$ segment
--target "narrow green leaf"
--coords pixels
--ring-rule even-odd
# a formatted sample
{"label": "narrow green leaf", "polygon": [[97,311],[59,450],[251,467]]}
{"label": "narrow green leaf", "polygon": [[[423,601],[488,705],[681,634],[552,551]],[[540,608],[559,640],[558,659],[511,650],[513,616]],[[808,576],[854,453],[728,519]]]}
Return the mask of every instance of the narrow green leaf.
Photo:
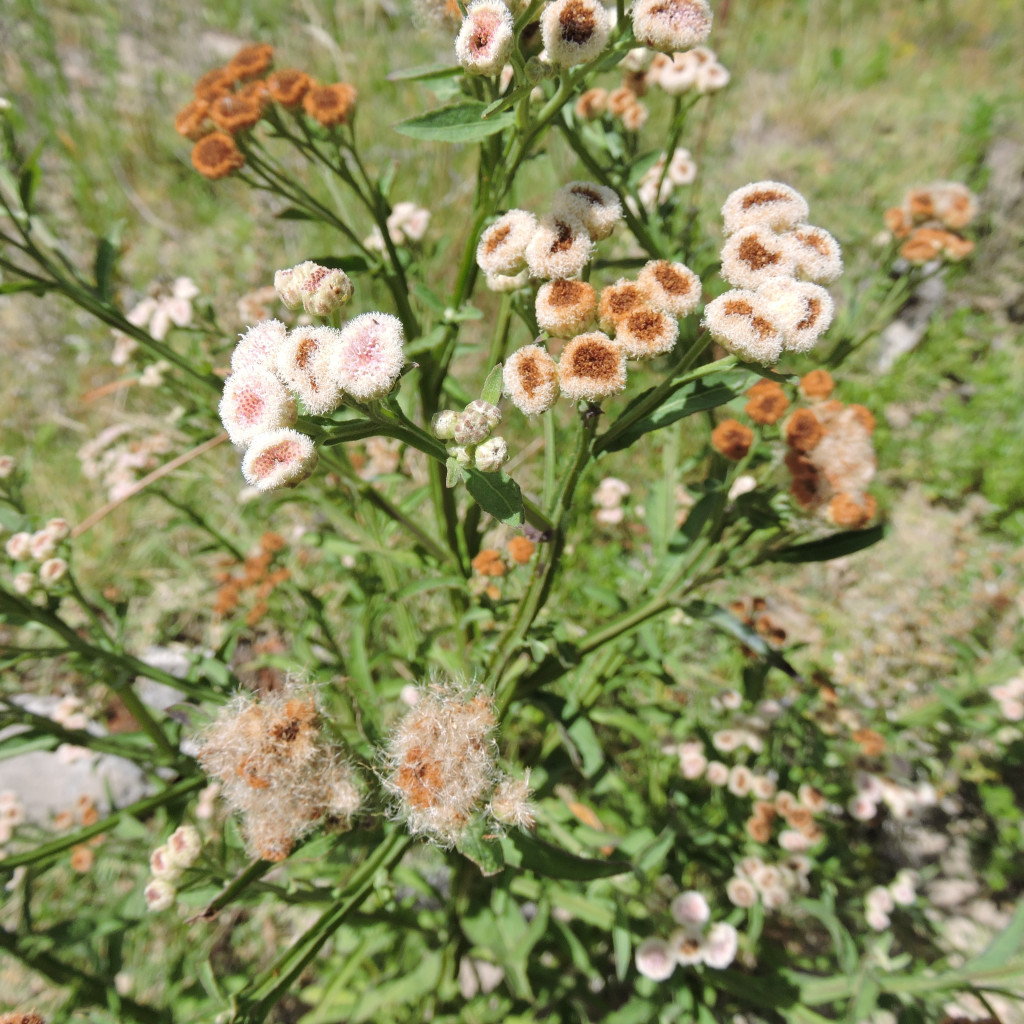
{"label": "narrow green leaf", "polygon": [[399,590],[395,596],[395,601],[400,603],[420,594],[443,588],[460,590],[466,588],[466,580],[460,576],[447,575],[449,576],[431,577],[413,582]]}
{"label": "narrow green leaf", "polygon": [[433,63],[392,71],[386,76],[386,80],[393,82],[406,81],[424,81],[459,76],[463,71],[462,66]]}
{"label": "narrow green leaf", "polygon": [[799,563],[825,561],[851,554],[871,546],[883,539],[885,532],[885,524],[880,524],[866,529],[839,533],[817,540],[789,547],[775,553],[771,556],[771,560],[788,563]]}
{"label": "narrow green leaf", "polygon": [[1024,902],[1017,909],[1006,929],[998,935],[984,951],[961,968],[963,972],[969,973],[1003,967],[1010,959],[1024,950]]}
{"label": "narrow green leaf", "polygon": [[496,406],[501,398],[502,386],[502,364],[498,363],[492,369],[489,373],[484,383],[481,395],[482,400]]}
{"label": "narrow green leaf", "polygon": [[484,120],[484,114],[487,105],[482,102],[470,101],[434,110],[422,115],[400,122],[394,126],[399,133],[418,140],[455,143],[477,142],[514,125],[514,113],[509,110]]}
{"label": "narrow green leaf", "polygon": [[482,508],[496,519],[505,524],[517,526],[524,522],[524,514],[522,494],[518,484],[503,472],[491,473],[483,473],[475,468],[465,471],[468,491]]}
{"label": "narrow green leaf", "polygon": [[317,219],[307,211],[295,206],[289,206],[279,212],[275,215],[277,219],[313,221]]}
{"label": "narrow green leaf", "polygon": [[353,420],[335,424],[329,428],[330,432],[321,442],[324,446],[333,446],[351,441],[358,440],[379,434],[379,426],[370,420]]}
{"label": "narrow green leaf", "polygon": [[0,284],[0,295],[19,293],[28,293],[40,296],[51,290],[51,286],[44,283],[25,281],[11,281]]}
{"label": "narrow green leaf", "polygon": [[517,831],[506,837],[505,842],[511,844],[520,855],[522,867],[544,877],[571,879],[583,881],[621,874],[633,870],[628,861],[589,859],[577,856],[536,837]]}
{"label": "narrow green leaf", "polygon": [[335,256],[326,255],[310,257],[311,261],[321,266],[333,269],[340,269],[349,272],[365,272],[369,269],[370,265],[366,258],[361,255]]}
{"label": "narrow green leaf", "polygon": [[98,297],[104,301],[109,301],[113,293],[113,274],[117,259],[120,253],[120,246],[121,224],[116,224],[105,236],[98,241],[94,263],[94,277]]}

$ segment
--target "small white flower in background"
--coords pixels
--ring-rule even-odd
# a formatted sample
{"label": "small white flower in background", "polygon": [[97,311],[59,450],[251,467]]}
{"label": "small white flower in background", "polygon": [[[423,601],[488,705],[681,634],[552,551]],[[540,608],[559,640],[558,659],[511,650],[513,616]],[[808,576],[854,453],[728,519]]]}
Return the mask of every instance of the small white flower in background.
{"label": "small white flower in background", "polygon": [[163,844],[152,851],[149,861],[150,872],[153,878],[172,881],[180,875],[180,866],[173,861],[168,844]]}
{"label": "small white flower in background", "polygon": [[65,559],[57,557],[49,559],[43,562],[39,570],[39,580],[44,589],[50,589],[66,577],[69,565]]}
{"label": "small white flower in background", "polygon": [[877,908],[869,908],[866,912],[865,916],[867,924],[874,930],[879,932],[884,931],[891,925],[891,919],[887,913]]}
{"label": "small white flower in background", "polygon": [[13,456],[5,455],[0,455],[0,480],[9,478],[13,473],[16,467],[16,461]]}
{"label": "small white flower in background", "polygon": [[1024,674],[1019,674],[1003,684],[990,687],[989,692],[992,697],[999,705],[1002,718],[1012,722],[1018,722],[1024,719]]}
{"label": "small white flower in background", "polygon": [[720,761],[715,760],[709,762],[706,769],[706,776],[707,780],[712,786],[721,787],[726,785],[729,780],[729,767]]}
{"label": "small white flower in background", "polygon": [[703,956],[704,964],[714,969],[724,969],[730,966],[735,959],[738,947],[738,934],[734,926],[726,922],[717,922],[710,927],[705,937]]}
{"label": "small white flower in background", "polygon": [[32,534],[29,543],[29,553],[35,561],[42,562],[52,557],[55,552],[59,542],[55,536],[44,528]]}
{"label": "small white flower in background", "polygon": [[758,890],[749,879],[735,874],[726,884],[726,894],[732,904],[742,908],[751,908],[758,900]]}
{"label": "small white flower in background", "polygon": [[689,890],[681,893],[673,899],[670,910],[674,920],[682,926],[703,926],[710,918],[710,908],[705,897],[699,891]]}
{"label": "small white flower in background", "polygon": [[5,551],[9,558],[14,561],[23,561],[27,560],[30,554],[30,548],[32,535],[25,531],[21,531],[10,536],[5,544]]}
{"label": "small white flower in background", "polygon": [[139,384],[144,387],[157,388],[163,384],[164,379],[164,375],[171,367],[167,361],[163,360],[158,360],[157,362],[149,364],[145,367],[139,379]]}
{"label": "small white flower in background", "polygon": [[161,341],[165,338],[172,325],[183,328],[191,325],[193,310],[191,300],[199,295],[199,289],[190,278],[182,276],[175,279],[169,287],[160,285],[154,287],[154,293],[142,299],[126,316],[127,321],[137,327],[146,329],[156,340]]}
{"label": "small white flower in background", "polygon": [[175,903],[176,889],[170,882],[164,879],[156,878],[145,887],[144,892],[148,910],[152,912],[158,912],[169,909]]}
{"label": "small white flower in background", "polygon": [[191,867],[197,859],[201,850],[202,842],[199,832],[194,826],[182,825],[174,831],[163,848],[167,851],[166,855],[171,864],[180,869]]}
{"label": "small white flower in background", "polygon": [[894,880],[888,888],[893,903],[900,906],[908,906],[913,904],[916,899],[917,874],[909,869],[904,869],[898,872]]}
{"label": "small white flower in background", "polygon": [[14,592],[20,596],[28,596],[35,590],[38,583],[38,579],[34,573],[27,571],[16,573],[12,581]]}
{"label": "small white flower in background", "polygon": [[668,944],[662,939],[653,937],[646,940],[637,947],[635,953],[635,961],[637,969],[642,975],[656,981],[663,981],[670,977],[674,970],[677,962]]}
{"label": "small white flower in background", "polygon": [[[386,222],[389,237],[394,245],[398,246],[420,241],[427,231],[431,217],[430,211],[411,202],[403,201],[395,204]],[[365,247],[374,251],[383,252],[385,248],[383,236],[379,228],[375,227],[363,243]]]}

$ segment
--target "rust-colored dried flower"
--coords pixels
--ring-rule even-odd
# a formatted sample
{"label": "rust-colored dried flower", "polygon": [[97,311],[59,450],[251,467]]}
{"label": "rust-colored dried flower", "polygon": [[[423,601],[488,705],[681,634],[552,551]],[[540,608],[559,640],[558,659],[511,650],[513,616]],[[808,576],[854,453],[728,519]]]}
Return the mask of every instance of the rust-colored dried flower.
{"label": "rust-colored dried flower", "polygon": [[221,132],[215,132],[202,137],[194,146],[191,155],[191,160],[194,167],[201,175],[212,180],[217,180],[228,176],[243,166],[246,160],[231,135]]}
{"label": "rust-colored dried flower", "polygon": [[220,129],[232,134],[250,129],[258,123],[262,116],[263,111],[259,103],[255,100],[244,97],[239,93],[223,95],[209,103],[209,116]]}
{"label": "rust-colored dried flower", "polygon": [[810,453],[818,445],[825,433],[821,423],[812,411],[808,409],[798,409],[792,414],[785,427],[785,439],[788,446],[793,450],[803,455]]}
{"label": "rust-colored dried flower", "polygon": [[598,318],[600,327],[605,331],[614,332],[620,320],[637,308],[646,305],[645,291],[639,284],[621,278],[613,284],[605,287],[601,292],[598,308]]}
{"label": "rust-colored dried flower", "polygon": [[357,97],[357,89],[348,83],[335,83],[327,85],[312,85],[305,94],[302,100],[303,110],[320,124],[330,127],[348,122],[354,109]]}
{"label": "rust-colored dried flower", "polygon": [[288,68],[277,70],[267,77],[266,84],[273,100],[284,107],[296,107],[300,104],[313,83],[311,78],[307,73],[297,69]]}
{"label": "rust-colored dried flower", "polygon": [[761,843],[765,843],[769,842],[771,835],[771,825],[768,820],[754,816],[748,819],[745,825],[746,833],[755,841]]}
{"label": "rust-colored dried flower", "polygon": [[877,732],[868,728],[863,728],[853,732],[852,737],[856,743],[860,746],[863,753],[870,757],[876,756],[884,752],[887,745],[885,739]]}
{"label": "rust-colored dried flower", "polygon": [[910,232],[912,225],[910,219],[901,207],[894,207],[886,210],[883,216],[883,221],[887,229],[898,239],[905,238]]}
{"label": "rust-colored dried flower", "polygon": [[180,110],[175,117],[174,128],[177,133],[193,141],[197,141],[214,128],[209,117],[209,103],[203,100],[193,100]]}
{"label": "rust-colored dried flower", "polygon": [[553,336],[568,338],[580,333],[592,322],[596,311],[597,299],[595,290],[590,283],[572,279],[558,278],[545,283],[538,290],[535,306],[538,326]]}
{"label": "rust-colored dried flower", "polygon": [[877,510],[877,503],[871,494],[862,494],[859,499],[847,493],[839,493],[833,497],[828,506],[827,513],[827,518],[838,527],[854,529],[864,526],[873,518]]}
{"label": "rust-colored dried flower", "polygon": [[789,400],[778,382],[763,378],[746,391],[749,400],[743,408],[747,415],[756,423],[764,425],[774,424],[784,415],[789,406]]}
{"label": "rust-colored dried flower", "polygon": [[753,433],[750,428],[733,419],[726,419],[719,423],[712,432],[711,437],[712,446],[727,458],[734,461],[738,461],[746,456],[753,441]]}
{"label": "rust-colored dried flower", "polygon": [[595,87],[584,92],[576,101],[575,112],[577,117],[584,120],[593,120],[605,113],[608,108],[608,92],[605,88]]}
{"label": "rust-colored dried flower", "polygon": [[73,870],[78,873],[87,873],[93,866],[95,859],[93,851],[86,846],[80,844],[73,847],[70,860],[70,865]]}
{"label": "rust-colored dried flower", "polygon": [[535,550],[535,544],[530,540],[523,536],[515,536],[508,542],[508,553],[513,562],[520,564],[525,564],[529,562]]}
{"label": "rust-colored dried flower", "polygon": [[564,396],[573,400],[597,401],[624,390],[626,383],[625,351],[621,345],[600,332],[591,332],[572,339],[563,350],[558,364],[560,389]]}
{"label": "rust-colored dried flower", "polygon": [[507,571],[501,556],[501,552],[495,549],[482,549],[472,560],[472,565],[475,571],[484,577],[503,577]]}
{"label": "rust-colored dried flower", "polygon": [[246,81],[260,77],[269,69],[273,61],[274,48],[271,44],[258,43],[243,47],[227,64],[227,69],[234,74],[237,80]]}
{"label": "rust-colored dried flower", "polygon": [[835,385],[834,381],[830,374],[825,369],[816,369],[805,375],[799,382],[800,392],[809,400],[815,401],[827,399],[833,392]]}
{"label": "rust-colored dried flower", "polygon": [[529,415],[537,415],[550,409],[557,399],[559,393],[557,364],[544,349],[536,345],[527,345],[514,352],[506,361],[503,371],[503,392],[519,410]]}
{"label": "rust-colored dried flower", "polygon": [[235,75],[225,67],[219,67],[211,70],[200,77],[194,84],[194,95],[196,99],[211,102],[215,99],[232,91],[236,80]]}
{"label": "rust-colored dried flower", "polygon": [[262,79],[256,79],[247,83],[237,90],[235,95],[239,98],[256,103],[264,114],[272,104],[273,99],[266,81]]}
{"label": "rust-colored dried flower", "polygon": [[678,336],[678,322],[676,318],[658,310],[645,306],[640,306],[618,321],[616,332],[616,339],[623,347],[629,359],[643,359],[670,352],[674,346]]}

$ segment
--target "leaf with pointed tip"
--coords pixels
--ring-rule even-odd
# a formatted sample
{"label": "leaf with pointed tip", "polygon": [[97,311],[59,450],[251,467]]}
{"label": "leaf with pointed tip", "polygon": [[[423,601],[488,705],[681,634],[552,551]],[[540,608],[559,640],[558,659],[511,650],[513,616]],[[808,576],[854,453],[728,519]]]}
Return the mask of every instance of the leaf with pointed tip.
{"label": "leaf with pointed tip", "polygon": [[476,469],[465,471],[468,491],[482,508],[496,519],[507,525],[519,526],[524,522],[524,511],[522,494],[518,484],[503,472],[484,473]]}
{"label": "leaf with pointed tip", "polygon": [[502,385],[502,365],[499,363],[490,371],[484,383],[481,395],[482,400],[493,405],[497,405],[501,397]]}
{"label": "leaf with pointed tip", "polygon": [[394,127],[399,133],[418,140],[455,143],[468,143],[480,141],[513,125],[515,119],[513,111],[507,111],[485,119],[484,115],[487,105],[477,100],[462,103],[437,109],[398,123]]}

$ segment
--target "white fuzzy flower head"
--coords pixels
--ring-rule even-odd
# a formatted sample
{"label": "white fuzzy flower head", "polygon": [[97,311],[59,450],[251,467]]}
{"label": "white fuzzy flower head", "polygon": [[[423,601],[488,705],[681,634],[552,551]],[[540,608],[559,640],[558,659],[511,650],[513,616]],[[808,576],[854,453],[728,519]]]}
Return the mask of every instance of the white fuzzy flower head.
{"label": "white fuzzy flower head", "polygon": [[456,425],[459,419],[460,414],[454,410],[444,410],[435,414],[432,419],[431,428],[436,438],[443,440],[450,440],[454,438]]}
{"label": "white fuzzy flower head", "polygon": [[551,408],[559,396],[558,366],[545,349],[537,345],[526,345],[510,355],[503,368],[503,392],[519,410],[529,415],[537,415]]}
{"label": "white fuzzy flower head", "polygon": [[552,336],[566,338],[582,333],[592,322],[596,314],[597,300],[595,289],[590,283],[572,279],[559,278],[545,283],[538,289],[535,304],[535,309],[538,326]]}
{"label": "white fuzzy flower head", "polygon": [[750,908],[758,901],[758,890],[748,878],[735,875],[726,883],[726,895],[732,904],[741,908]]}
{"label": "white fuzzy flower head", "polygon": [[783,334],[775,322],[767,304],[757,293],[747,290],[732,290],[718,297],[705,306],[703,323],[713,338],[726,349],[747,361],[769,365],[777,361],[783,350]]}
{"label": "white fuzzy flower head", "polygon": [[687,316],[695,310],[701,300],[701,283],[699,277],[682,263],[659,260],[654,260],[647,263],[637,276],[637,284],[643,292],[646,303],[656,310],[678,317]]}
{"label": "white fuzzy flower head", "polygon": [[180,875],[182,865],[178,864],[172,856],[168,844],[162,844],[152,851],[149,861],[150,872],[153,878],[173,881]]}
{"label": "white fuzzy flower head", "polygon": [[71,533],[70,525],[66,519],[62,518],[53,518],[46,523],[43,530],[51,536],[58,543],[63,541],[69,538]]}
{"label": "white fuzzy flower head", "polygon": [[705,41],[710,34],[712,23],[712,12],[706,0],[637,0],[632,9],[632,20],[636,39],[645,46],[668,53],[679,50],[687,50]]}
{"label": "white fuzzy flower head", "polygon": [[780,848],[791,853],[803,853],[810,849],[815,845],[815,840],[794,829],[785,829],[778,835],[778,841]]}
{"label": "white fuzzy flower head", "polygon": [[35,561],[42,562],[52,557],[55,553],[59,543],[55,535],[44,528],[32,534],[29,543],[29,554]]}
{"label": "white fuzzy flower head", "polygon": [[735,287],[755,289],[775,277],[792,277],[795,270],[795,263],[789,246],[771,231],[755,225],[737,230],[728,238],[721,251],[721,276]]}
{"label": "white fuzzy flower head", "polygon": [[526,261],[526,249],[537,228],[537,221],[533,214],[526,210],[514,209],[502,215],[482,233],[476,254],[478,266],[489,275],[515,276],[524,268]]}
{"label": "white fuzzy flower head", "polygon": [[514,43],[514,21],[508,7],[499,0],[475,0],[467,9],[467,13],[455,43],[456,58],[461,66],[472,74],[489,75],[499,74],[509,57]]}
{"label": "white fuzzy flower head", "polygon": [[578,218],[548,214],[541,219],[526,248],[525,257],[531,276],[537,278],[569,278],[578,276],[590,260],[593,250],[593,242],[583,223]]}
{"label": "white fuzzy flower head", "polygon": [[588,181],[573,181],[559,189],[552,198],[551,212],[555,217],[563,216],[578,219],[595,241],[607,238],[623,217],[622,206],[617,194],[611,188]]}
{"label": "white fuzzy flower head", "polygon": [[289,309],[295,310],[303,306],[303,296],[302,287],[304,282],[317,265],[311,261],[306,261],[293,267],[276,271],[274,278],[274,286],[283,304]]}
{"label": "white fuzzy flower head", "polygon": [[27,596],[33,593],[38,585],[39,581],[35,573],[28,571],[23,571],[14,575],[12,579],[12,586],[15,593],[21,596]]}
{"label": "white fuzzy flower head", "polygon": [[628,314],[617,323],[615,340],[622,345],[628,358],[635,359],[645,359],[670,352],[673,348],[678,337],[679,328],[677,318],[656,309],[645,306],[641,306]]}
{"label": "white fuzzy flower head", "polygon": [[710,918],[710,908],[705,897],[699,891],[689,890],[681,893],[674,898],[670,908],[673,919],[681,926],[702,926],[707,923]]}
{"label": "white fuzzy flower head", "polygon": [[570,67],[594,60],[604,49],[608,40],[611,26],[607,10],[598,0],[554,0],[541,13],[541,36],[550,63],[556,67]]}
{"label": "white fuzzy flower head", "polygon": [[738,797],[744,797],[750,794],[753,776],[749,768],[744,765],[733,765],[729,773],[729,779],[727,785],[729,792]]}
{"label": "white fuzzy flower head", "polygon": [[285,341],[288,331],[284,323],[275,319],[263,320],[248,328],[232,352],[231,361],[232,373],[240,370],[259,369],[274,372],[276,365],[278,351]]}
{"label": "white fuzzy flower head", "polygon": [[327,317],[347,304],[353,295],[353,285],[347,274],[340,269],[314,265],[313,269],[304,277],[300,284],[300,290],[303,308],[306,312],[316,316]]}
{"label": "white fuzzy flower head", "polygon": [[525,269],[514,275],[510,275],[491,273],[485,273],[485,282],[488,289],[496,293],[509,293],[519,290],[528,286],[530,282],[529,271]]}
{"label": "white fuzzy flower head", "polygon": [[880,932],[887,930],[891,924],[891,920],[889,916],[885,911],[873,907],[868,909],[865,914],[866,923],[874,930]]}
{"label": "white fuzzy flower head", "polygon": [[176,896],[176,890],[173,884],[168,880],[160,878],[156,878],[145,887],[144,892],[148,910],[152,912],[160,912],[168,909],[174,905]]}
{"label": "white fuzzy flower head", "polygon": [[653,937],[641,943],[635,950],[635,963],[640,974],[655,981],[663,981],[669,978],[674,971],[677,961],[668,943],[661,939]]}
{"label": "white fuzzy flower head", "polygon": [[376,312],[369,312],[356,317],[342,328],[340,342],[332,351],[331,370],[334,382],[340,389],[361,403],[385,397],[393,388],[404,366],[404,331],[401,321],[393,315]]}
{"label": "white fuzzy flower head", "polygon": [[841,249],[837,241],[830,233],[819,227],[808,225],[799,225],[782,236],[783,242],[789,247],[795,266],[795,272],[798,277],[820,284],[827,284],[837,279],[842,274],[843,264]]}
{"label": "white fuzzy flower head", "polygon": [[670,55],[658,54],[652,62],[648,77],[650,83],[659,87],[669,95],[680,95],[695,86],[700,62],[693,58],[692,53],[688,51]]}
{"label": "white fuzzy flower head", "polygon": [[429,226],[431,215],[429,210],[409,201],[401,201],[396,203],[386,221],[388,232],[395,244],[399,245],[422,240]]}
{"label": "white fuzzy flower head", "polygon": [[704,955],[704,938],[699,927],[685,927],[673,931],[669,938],[668,944],[677,965],[684,966],[692,966],[702,963]]}
{"label": "white fuzzy flower head", "polygon": [[701,63],[697,70],[695,84],[696,90],[703,95],[719,91],[728,85],[731,77],[729,72],[718,60]]}
{"label": "white fuzzy flower head", "polygon": [[58,557],[48,559],[41,564],[39,571],[39,580],[44,589],[48,590],[55,586],[66,577],[68,570],[68,564],[66,560]]}
{"label": "white fuzzy flower head", "polygon": [[488,473],[499,471],[510,457],[507,442],[502,437],[491,437],[477,447],[474,454],[474,464],[479,471]]}
{"label": "white fuzzy flower head", "polygon": [[312,474],[318,460],[317,451],[311,438],[294,430],[285,428],[269,432],[253,439],[242,461],[242,474],[249,485],[261,491],[270,491],[278,488],[295,486]]}
{"label": "white fuzzy flower head", "polygon": [[735,959],[738,948],[738,934],[734,926],[726,922],[717,922],[710,927],[705,938],[704,963],[713,969],[724,969],[730,966]]}
{"label": "white fuzzy flower head", "polygon": [[490,803],[489,812],[494,819],[501,824],[525,830],[532,829],[535,823],[535,810],[529,799],[530,793],[528,777],[524,779],[505,777],[497,785]]}
{"label": "white fuzzy flower head", "polygon": [[808,281],[800,281],[790,278],[770,279],[758,289],[758,294],[768,305],[772,319],[779,327],[782,333],[784,350],[801,353],[809,352],[831,324],[834,314],[834,303],[828,291],[821,286]]}
{"label": "white fuzzy flower head", "polygon": [[561,393],[570,400],[595,402],[624,390],[626,383],[626,352],[619,343],[610,339],[603,332],[591,332],[576,337],[565,345],[558,363],[559,383]]}
{"label": "white fuzzy flower head", "polygon": [[807,201],[794,189],[786,184],[772,181],[762,181],[749,184],[733,191],[727,198],[722,210],[725,232],[730,235],[745,227],[760,226],[779,231],[788,231],[806,222],[809,212]]}
{"label": "white fuzzy flower head", "polygon": [[220,418],[233,445],[244,448],[257,436],[279,428],[293,426],[297,413],[294,397],[275,375],[266,370],[254,368],[235,372],[226,379],[219,409]]}
{"label": "white fuzzy flower head", "polygon": [[726,786],[729,780],[729,767],[720,761],[713,760],[708,763],[706,771],[706,778],[709,784],[716,787],[722,787]]}
{"label": "white fuzzy flower head", "polygon": [[341,347],[342,338],[340,330],[327,326],[315,327],[299,327],[289,332],[277,355],[276,373],[301,400],[311,415],[323,415],[337,408],[342,398],[337,377],[337,368],[333,365],[335,352]]}

